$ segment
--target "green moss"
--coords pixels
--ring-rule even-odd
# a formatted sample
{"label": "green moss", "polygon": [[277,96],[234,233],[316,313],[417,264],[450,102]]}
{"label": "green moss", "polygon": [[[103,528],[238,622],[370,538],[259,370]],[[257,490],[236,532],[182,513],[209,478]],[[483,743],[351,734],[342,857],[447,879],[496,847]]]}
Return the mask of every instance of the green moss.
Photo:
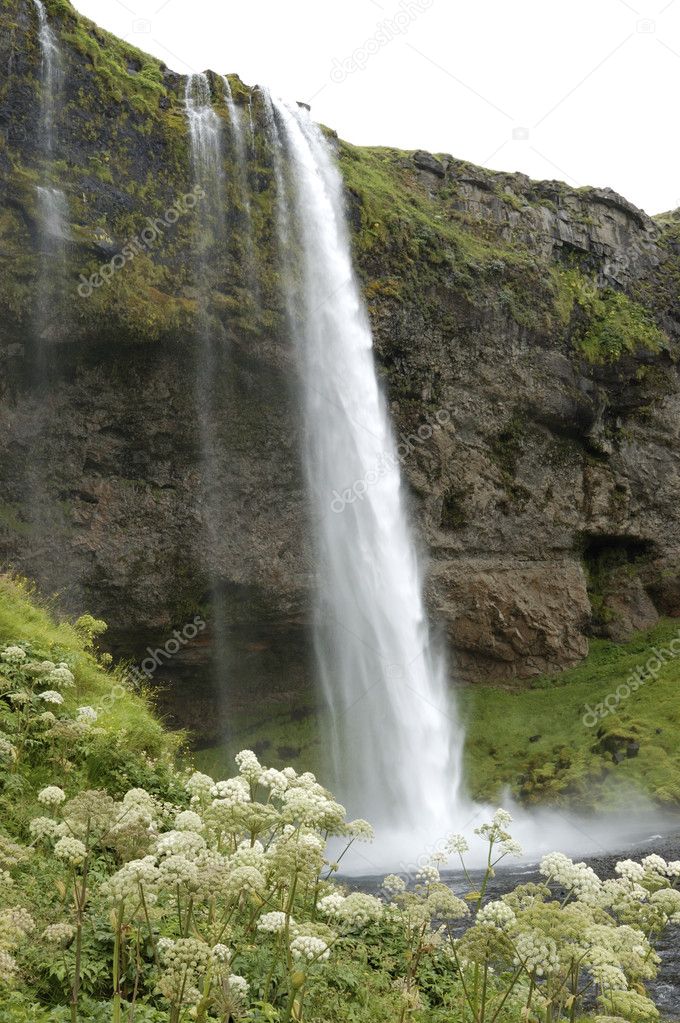
{"label": "green moss", "polygon": [[[667,620],[651,631],[637,636],[626,645],[600,640],[592,641],[590,654],[582,664],[557,676],[537,678],[532,684],[503,689],[477,686],[462,690],[459,700],[467,723],[466,764],[471,793],[478,799],[497,799],[506,786],[524,802],[584,807],[618,807],[627,805],[632,793],[647,795],[664,804],[680,805],[680,750],[676,741],[680,722],[680,658],[672,658],[626,699],[616,700],[616,691],[637,669],[644,668],[656,649],[665,647],[680,634],[680,622]],[[611,711],[601,718],[596,709],[609,695]],[[587,717],[589,707],[594,717]]]}
{"label": "green moss", "polygon": [[668,346],[668,337],[655,323],[650,312],[646,308],[623,293],[609,288],[600,289],[578,269],[554,269],[553,278],[556,289],[556,307],[563,325],[569,324],[577,313],[575,347],[590,363],[601,364],[615,362],[623,356],[643,349],[656,353]]}

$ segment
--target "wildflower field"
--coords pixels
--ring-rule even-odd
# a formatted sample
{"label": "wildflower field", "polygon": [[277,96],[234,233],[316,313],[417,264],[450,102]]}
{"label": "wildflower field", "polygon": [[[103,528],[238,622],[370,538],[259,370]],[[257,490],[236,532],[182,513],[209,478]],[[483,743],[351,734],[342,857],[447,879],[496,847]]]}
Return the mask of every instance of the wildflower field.
{"label": "wildflower field", "polygon": [[542,882],[526,884],[493,901],[486,890],[499,862],[522,853],[511,835],[511,816],[501,809],[477,830],[489,848],[485,878],[460,899],[440,878],[444,863],[465,870],[466,840],[453,834],[444,852],[423,866],[415,880],[390,874],[376,896],[350,890],[335,879],[339,868],[326,857],[327,840],[333,836],[349,844],[372,839],[367,821],[347,821],[345,810],[312,774],[264,767],[250,750],[237,754],[234,777],[216,780],[183,764],[142,698],[126,687],[124,674],[95,653],[101,623],[87,617],[71,626],[54,624],[18,584],[3,579],[0,606],[0,1017],[3,1023],[209,1023],[425,1023],[577,1020],[585,1016],[651,1023],[660,1016],[644,989],[659,967],[654,941],[669,924],[680,922],[680,864],[654,855],[617,864],[615,878],[601,881],[591,868],[556,852],[542,859]]}

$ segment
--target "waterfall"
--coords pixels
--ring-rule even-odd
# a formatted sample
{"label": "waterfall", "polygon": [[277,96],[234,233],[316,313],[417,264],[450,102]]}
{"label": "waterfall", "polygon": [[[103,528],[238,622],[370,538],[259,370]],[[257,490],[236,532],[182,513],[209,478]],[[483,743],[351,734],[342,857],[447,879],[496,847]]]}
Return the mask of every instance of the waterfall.
{"label": "waterfall", "polygon": [[[445,833],[458,799],[462,738],[447,692],[445,664],[432,644],[422,594],[422,581],[407,517],[396,446],[374,365],[371,331],[353,269],[344,212],[342,180],[323,135],[304,110],[273,101],[275,123],[269,129],[278,162],[283,203],[289,184],[291,209],[279,218],[279,231],[294,230],[302,252],[301,284],[283,271],[298,349],[306,423],[304,458],[316,532],[318,575],[315,630],[319,673],[331,724],[329,737],[337,792],[353,812],[371,818],[383,833],[408,835],[411,848],[420,848]],[[359,495],[351,504],[336,499],[347,490]],[[284,250],[290,239],[283,236],[280,244]]]}
{"label": "waterfall", "polygon": [[245,219],[245,229],[243,233],[245,248],[244,257],[247,282],[255,303],[259,307],[261,299],[257,268],[257,263],[253,233],[252,214],[248,176],[248,146],[245,136],[242,112],[235,102],[228,78],[223,76],[224,97],[229,116],[235,158],[236,182],[239,200],[243,207]]}
{"label": "waterfall", "polygon": [[55,115],[61,83],[62,74],[60,50],[56,36],[49,24],[45,8],[42,0],[34,0],[38,18],[38,37],[41,55],[41,146],[46,155],[51,155],[54,149],[55,137]]}
{"label": "waterfall", "polygon": [[42,182],[36,189],[40,244],[40,262],[37,282],[34,321],[34,331],[37,351],[34,363],[34,373],[39,386],[45,386],[46,358],[44,340],[51,327],[54,298],[63,288],[65,272],[65,244],[69,237],[69,210],[67,198],[63,191],[53,185],[53,167],[57,138],[57,119],[61,104],[63,73],[60,49],[57,37],[49,24],[43,0],[34,0],[38,18],[38,38],[40,50],[40,113],[38,119],[38,149],[43,159]]}
{"label": "waterfall", "polygon": [[216,321],[210,314],[209,303],[216,270],[216,259],[225,237],[225,209],[226,205],[222,121],[212,106],[210,82],[206,74],[193,74],[186,79],[185,106],[189,132],[191,167],[195,185],[202,187],[206,196],[194,217],[194,284],[197,296],[197,340],[194,385],[202,471],[198,497],[202,507],[202,518],[208,549],[206,571],[209,580],[212,620],[214,680],[217,692],[223,699],[229,674],[228,662],[229,646],[226,628],[226,609],[217,566],[222,537],[224,496],[219,487],[219,455],[224,445],[220,442],[218,424],[218,387],[223,374],[224,346]]}

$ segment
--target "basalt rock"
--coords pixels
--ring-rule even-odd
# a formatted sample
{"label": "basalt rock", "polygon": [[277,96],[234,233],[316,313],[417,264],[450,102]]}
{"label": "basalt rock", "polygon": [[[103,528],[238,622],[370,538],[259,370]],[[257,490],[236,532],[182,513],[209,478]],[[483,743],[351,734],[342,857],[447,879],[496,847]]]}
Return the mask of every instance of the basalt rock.
{"label": "basalt rock", "polygon": [[[211,399],[214,478],[202,479],[198,418],[208,399],[197,384],[197,288],[190,254],[196,233],[190,213],[165,227],[103,286],[88,287],[89,278],[193,187],[183,106],[184,81],[161,64],[103,33],[61,0],[45,4],[66,56],[54,167],[46,167],[34,139],[40,72],[33,3],[7,0],[0,11],[0,65],[10,71],[0,88],[0,560],[37,581],[70,611],[91,611],[110,621],[114,648],[138,657],[197,612],[223,614],[233,634],[232,698],[247,702],[247,690],[274,692],[282,705],[312,677],[308,637],[313,566],[299,442],[300,420],[294,351],[286,332],[275,237],[275,173],[265,134],[262,94],[230,78],[235,102],[251,109],[256,126],[248,173],[258,277],[257,297],[247,273],[246,210],[230,160],[228,113],[218,77],[210,75],[216,109],[224,121],[228,237],[209,270],[211,328],[220,350]],[[347,184],[348,218],[412,506],[415,531],[427,565],[427,602],[465,679],[496,679],[557,671],[584,658],[591,634],[623,638],[661,615],[680,615],[679,338],[680,235],[676,216],[653,219],[608,189],[580,189],[477,168],[450,156],[351,147],[330,134]],[[35,339],[35,298],[44,281],[34,189],[49,174],[70,201],[66,264],[49,281],[50,323]],[[168,682],[208,661],[209,630],[200,647],[158,672]],[[352,496],[353,480],[338,480],[338,492]]]}

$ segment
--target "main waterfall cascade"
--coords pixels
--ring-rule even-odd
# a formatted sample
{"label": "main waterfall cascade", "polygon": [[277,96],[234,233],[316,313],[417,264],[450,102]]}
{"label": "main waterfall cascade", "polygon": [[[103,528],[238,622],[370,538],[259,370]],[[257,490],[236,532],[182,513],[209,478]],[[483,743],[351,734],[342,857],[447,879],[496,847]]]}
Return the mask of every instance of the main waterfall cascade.
{"label": "main waterfall cascade", "polygon": [[38,21],[38,34],[41,62],[40,76],[41,90],[38,147],[46,163],[45,180],[37,189],[40,214],[41,240],[44,256],[63,257],[64,242],[67,238],[68,206],[66,196],[60,189],[53,187],[49,178],[49,162],[54,159],[56,142],[56,125],[61,96],[63,74],[58,40],[48,21],[46,11],[42,0],[34,0]]}
{"label": "main waterfall cascade", "polygon": [[[303,267],[299,287],[292,274],[284,275],[287,289],[298,288],[286,298],[294,319],[306,423],[304,459],[313,517],[317,524],[318,578],[315,627],[318,667],[330,721],[330,740],[335,788],[353,812],[368,816],[383,832],[410,834],[410,844],[421,847],[441,834],[446,822],[451,822],[459,794],[462,735],[447,690],[445,665],[431,638],[423,602],[421,577],[406,512],[393,435],[374,367],[371,332],[353,269],[343,207],[342,181],[323,135],[304,110],[273,101],[275,126],[272,138],[288,184],[279,200],[290,205],[278,224],[295,233],[302,251]],[[366,480],[361,499],[338,509],[333,496]]]}

